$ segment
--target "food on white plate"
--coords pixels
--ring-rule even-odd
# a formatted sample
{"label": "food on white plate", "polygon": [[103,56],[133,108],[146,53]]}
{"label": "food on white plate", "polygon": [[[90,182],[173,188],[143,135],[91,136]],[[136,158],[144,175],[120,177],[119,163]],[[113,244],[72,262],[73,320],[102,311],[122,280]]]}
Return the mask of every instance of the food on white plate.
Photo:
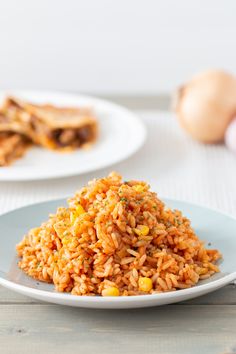
{"label": "food on white plate", "polygon": [[213,143],[222,142],[224,139],[225,132],[231,120],[235,117],[236,109],[236,77],[222,70],[210,70],[195,76],[188,82],[180,88],[177,94],[175,105],[175,110],[180,123],[184,130],[190,134],[195,139],[205,143]]}
{"label": "food on white plate", "polygon": [[0,166],[4,166],[8,165],[16,159],[23,156],[26,150],[29,146],[34,144],[49,149],[60,151],[70,151],[79,148],[86,148],[91,146],[96,140],[98,132],[98,122],[93,112],[90,108],[58,107],[48,104],[38,105],[26,102],[17,98],[7,96],[0,108],[0,132],[1,136],[0,151]]}
{"label": "food on white plate", "polygon": [[18,265],[28,275],[40,281],[53,283],[57,291],[71,293],[75,295],[127,296],[159,293],[192,287],[202,279],[208,278],[220,270],[216,263],[221,256],[218,250],[204,248],[204,244],[197,236],[191,226],[189,221],[180,211],[169,209],[156,195],[145,182],[134,180],[122,181],[121,176],[113,172],[107,177],[91,181],[70,199],[67,207],[60,207],[55,214],[51,214],[46,222],[29,231],[17,246],[17,251],[20,258]]}
{"label": "food on white plate", "polygon": [[31,145],[31,143],[28,138],[27,138],[23,135],[12,132],[0,132],[0,166],[7,166],[17,159],[23,156],[28,149]]}
{"label": "food on white plate", "polygon": [[6,117],[8,125],[14,130],[14,125],[17,125],[17,131],[19,131],[21,127],[23,133],[31,139],[34,143],[45,147],[51,149],[61,150],[66,149],[72,149],[87,146],[94,142],[97,136],[97,121],[91,109],[87,108],[56,107],[50,104],[38,105],[26,102],[12,97],[8,97],[3,104],[2,111]]}

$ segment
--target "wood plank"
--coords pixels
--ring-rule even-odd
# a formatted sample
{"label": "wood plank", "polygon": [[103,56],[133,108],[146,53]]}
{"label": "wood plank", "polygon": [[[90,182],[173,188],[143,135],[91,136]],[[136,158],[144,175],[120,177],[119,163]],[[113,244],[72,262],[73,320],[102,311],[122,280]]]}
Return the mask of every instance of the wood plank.
{"label": "wood plank", "polygon": [[188,304],[192,304],[201,305],[199,304],[206,305],[236,305],[236,285],[234,284],[230,284],[218,290],[200,297],[180,303],[182,305]]}
{"label": "wood plank", "polygon": [[[220,305],[225,304],[232,305],[236,305],[236,285],[232,284],[227,286],[212,293],[184,302],[180,303],[180,305],[191,304],[197,304]],[[0,287],[0,304],[21,303],[21,304],[34,303],[41,303],[38,301],[30,298],[16,293],[1,286]]]}
{"label": "wood plank", "polygon": [[37,354],[46,353],[50,354],[67,353],[101,353],[105,354],[122,353],[134,353],[138,354],[149,353],[179,353],[183,354],[216,353],[233,353],[236,345],[236,306],[221,305],[223,306],[194,305],[178,306],[174,305],[147,309],[110,311],[79,309],[75,308],[45,305],[24,305],[0,305],[0,343],[1,353],[7,354],[20,353],[25,354],[32,353]]}

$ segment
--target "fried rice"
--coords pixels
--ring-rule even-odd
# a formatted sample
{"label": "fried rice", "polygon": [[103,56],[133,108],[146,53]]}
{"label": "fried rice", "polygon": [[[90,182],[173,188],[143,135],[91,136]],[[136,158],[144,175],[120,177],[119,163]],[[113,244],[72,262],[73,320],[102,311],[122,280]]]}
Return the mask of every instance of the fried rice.
{"label": "fried rice", "polygon": [[168,209],[165,205],[149,187],[145,182],[133,180],[123,182],[121,176],[113,172],[108,177],[91,181],[88,185],[76,193],[74,197],[68,200],[68,207],[59,207],[56,214],[50,215],[49,220],[29,232],[17,246],[17,251],[20,258],[19,267],[30,276],[38,280],[53,283],[57,291],[80,295],[124,296],[133,295],[150,294],[188,288],[197,284],[200,279],[205,279],[220,271],[216,263],[221,256],[218,250],[206,249],[203,242],[198,238],[191,227],[190,222],[180,211]]}

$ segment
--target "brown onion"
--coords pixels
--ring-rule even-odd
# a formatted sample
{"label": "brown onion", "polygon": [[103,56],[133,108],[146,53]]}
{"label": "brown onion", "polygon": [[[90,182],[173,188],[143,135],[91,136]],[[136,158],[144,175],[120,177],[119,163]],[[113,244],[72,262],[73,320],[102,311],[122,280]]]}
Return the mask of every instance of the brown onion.
{"label": "brown onion", "polygon": [[232,75],[226,72],[219,70],[212,70],[200,74],[196,76],[184,86],[179,89],[175,109],[181,125],[191,136],[197,140],[207,143],[213,143],[223,141],[226,129],[231,120],[236,116],[236,78]]}

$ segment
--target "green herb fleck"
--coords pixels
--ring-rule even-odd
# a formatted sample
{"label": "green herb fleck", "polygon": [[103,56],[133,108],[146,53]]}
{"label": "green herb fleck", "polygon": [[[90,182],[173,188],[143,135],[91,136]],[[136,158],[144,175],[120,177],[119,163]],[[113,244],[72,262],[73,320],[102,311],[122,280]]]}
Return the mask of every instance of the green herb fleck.
{"label": "green herb fleck", "polygon": [[122,197],[120,200],[120,201],[124,202],[128,202],[127,198]]}

